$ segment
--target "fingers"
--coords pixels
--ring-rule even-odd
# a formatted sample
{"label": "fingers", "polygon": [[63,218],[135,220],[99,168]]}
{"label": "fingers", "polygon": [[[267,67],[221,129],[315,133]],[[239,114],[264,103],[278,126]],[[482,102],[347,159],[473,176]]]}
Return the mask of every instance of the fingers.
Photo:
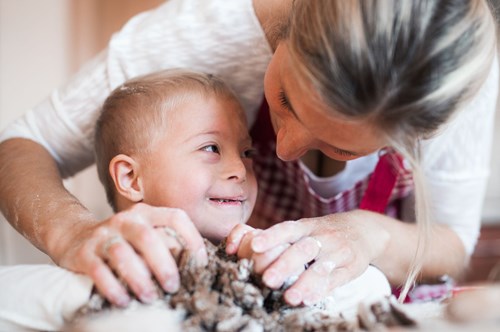
{"label": "fingers", "polygon": [[[193,253],[196,260],[200,265],[207,265],[208,259],[203,239],[185,212],[179,209],[159,208],[155,208],[147,206],[143,206],[130,212],[131,215],[126,215],[130,219],[139,220],[145,216],[148,218],[147,222],[133,222],[125,223],[122,228],[122,232],[125,237],[133,247],[142,257],[164,290],[168,292],[176,292],[180,285],[180,279],[177,266],[176,261],[173,255],[178,254],[183,250],[188,250]],[[141,215],[139,217],[134,215],[136,213]],[[152,223],[156,228],[151,227]],[[143,283],[145,287],[149,286]]]}
{"label": "fingers", "polygon": [[[356,273],[358,266],[354,264],[355,258],[351,249],[346,247],[340,247],[328,248],[324,247],[319,237],[307,237],[297,243],[300,244],[297,248],[292,247],[279,258],[284,261],[283,265],[288,269],[277,270],[276,274],[284,273],[285,279],[292,267],[305,262],[310,259],[313,254],[315,246],[317,254],[306,270],[301,274],[297,280],[284,294],[284,298],[287,303],[293,306],[302,304],[309,305],[316,303],[330,294],[336,288],[346,283],[356,277]],[[297,252],[303,251],[302,256]]]}
{"label": "fingers", "polygon": [[320,254],[321,248],[316,239],[312,237],[306,237],[301,239],[282,252],[281,256],[262,274],[263,281],[268,287],[276,289],[282,286],[287,279],[296,275],[298,271],[302,271],[305,264],[315,259]]}
{"label": "fingers", "polygon": [[120,307],[125,307],[130,303],[130,298],[124,286],[117,279],[113,273],[109,268],[102,260],[98,259],[94,259],[89,262],[89,276],[93,279],[95,286],[101,295],[102,295],[112,303]]}
{"label": "fingers", "polygon": [[[169,243],[175,243],[170,245],[175,247],[177,251],[182,250],[179,244],[173,239],[167,240],[169,237],[164,233],[162,229],[158,230],[142,224],[132,224],[123,231],[124,235],[135,250],[140,256],[135,255],[144,265],[147,271],[151,270],[153,274],[163,289],[167,292],[173,293],[177,291],[180,285],[180,279],[176,261],[168,247]],[[141,276],[133,274],[133,277],[140,278],[140,284],[149,289],[149,284],[148,286]],[[135,292],[136,289],[132,287],[135,293],[143,300],[140,293]],[[125,278],[128,285],[129,280]],[[130,252],[129,255],[135,254]]]}
{"label": "fingers", "polygon": [[160,214],[160,216],[157,220],[156,226],[166,226],[174,230],[180,241],[184,241],[185,249],[190,251],[200,266],[205,266],[208,262],[208,257],[204,242],[202,237],[194,224],[183,210],[168,208],[158,208],[155,212]]}
{"label": "fingers", "polygon": [[[108,264],[115,272],[130,288],[135,295],[144,303],[150,303],[157,298],[155,287],[151,278],[151,274],[149,270],[142,259],[135,253],[133,248],[123,239],[119,241],[114,240],[117,236],[111,238],[104,245],[103,254]],[[113,244],[109,245],[110,241]]]}
{"label": "fingers", "polygon": [[166,292],[174,292],[178,290],[180,281],[175,255],[186,249],[194,253],[195,257],[199,263],[206,264],[208,260],[203,240],[186,213],[180,210],[164,208],[152,207],[145,204],[137,204],[133,208],[119,213],[104,221],[87,232],[71,250],[84,260],[79,260],[68,253],[65,259],[65,265],[70,266],[72,270],[85,273],[91,276],[97,288],[108,300],[117,305],[124,306],[130,301],[126,286],[143,302],[149,303],[156,299],[158,294],[152,279],[153,275]]}
{"label": "fingers", "polygon": [[[261,274],[277,259],[291,246],[289,243],[286,243],[275,247],[265,252],[260,254],[255,252],[252,256],[254,263],[254,271],[259,274]],[[303,269],[303,265],[299,268]]]}
{"label": "fingers", "polygon": [[[246,249],[240,249],[242,246],[242,241],[246,234],[255,230],[254,228],[245,224],[237,224],[231,231],[227,237],[226,242],[226,253],[229,255],[238,254],[246,255],[238,257],[247,257],[248,254]],[[245,242],[245,248],[248,243],[248,252],[251,250],[250,243]],[[252,239],[247,237],[246,241]]]}
{"label": "fingers", "polygon": [[162,238],[165,245],[168,249],[176,262],[179,262],[180,255],[186,246],[185,242],[172,228],[164,226],[155,227],[156,231],[159,232]]}
{"label": "fingers", "polygon": [[301,274],[297,281],[284,293],[284,298],[287,303],[293,306],[296,306],[302,304],[307,305],[311,305],[316,303],[324,298],[336,288],[344,284],[353,278],[352,272],[346,267],[337,267],[335,262],[328,260],[318,260],[309,267],[305,272]]}
{"label": "fingers", "polygon": [[263,231],[252,240],[251,247],[254,252],[261,253],[271,249],[277,245],[288,243],[294,243],[306,236],[310,235],[308,223],[295,221],[288,221],[275,225],[270,228]]}
{"label": "fingers", "polygon": [[104,258],[109,250],[120,241],[118,236],[112,236],[107,228],[103,228],[101,223],[97,228],[87,230],[78,237],[71,243],[73,246],[66,249],[64,254],[59,262],[60,266],[76,272],[85,274],[92,278],[93,282],[99,293],[116,306],[124,307],[128,305],[130,301],[129,295],[124,285],[120,282],[107,263]]}
{"label": "fingers", "polygon": [[289,243],[278,245],[262,253],[256,253],[252,250],[251,243],[254,238],[264,230],[254,228],[245,224],[239,224],[233,228],[227,238],[226,253],[230,255],[237,254],[239,258],[245,258],[252,259],[254,263],[253,269],[256,273],[260,274],[272,264],[284,251],[290,247]]}

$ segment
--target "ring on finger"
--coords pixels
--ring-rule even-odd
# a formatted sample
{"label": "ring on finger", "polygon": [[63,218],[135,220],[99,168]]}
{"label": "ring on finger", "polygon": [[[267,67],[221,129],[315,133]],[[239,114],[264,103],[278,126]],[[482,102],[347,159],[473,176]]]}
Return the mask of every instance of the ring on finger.
{"label": "ring on finger", "polygon": [[107,239],[102,248],[102,256],[107,259],[108,258],[109,250],[112,246],[123,241],[121,237],[117,235],[116,235]]}

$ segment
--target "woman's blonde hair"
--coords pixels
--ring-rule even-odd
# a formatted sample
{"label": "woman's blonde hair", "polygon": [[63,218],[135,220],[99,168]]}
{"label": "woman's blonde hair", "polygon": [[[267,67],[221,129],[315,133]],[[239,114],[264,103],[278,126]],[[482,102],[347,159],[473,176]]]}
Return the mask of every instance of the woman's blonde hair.
{"label": "woman's blonde hair", "polygon": [[495,21],[485,0],[295,0],[284,36],[294,65],[300,77],[317,91],[322,101],[334,112],[350,117],[373,120],[387,135],[387,140],[413,165],[414,173],[416,208],[416,216],[420,236],[419,245],[402,296],[406,293],[415,280],[422,266],[423,250],[430,223],[429,211],[424,188],[424,181],[419,164],[419,142],[433,133],[476,93],[488,75],[496,50]]}

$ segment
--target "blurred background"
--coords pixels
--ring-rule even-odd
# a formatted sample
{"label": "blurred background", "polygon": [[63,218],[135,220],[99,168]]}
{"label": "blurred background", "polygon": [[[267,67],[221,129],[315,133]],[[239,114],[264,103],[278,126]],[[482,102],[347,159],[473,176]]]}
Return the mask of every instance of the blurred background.
{"label": "blurred background", "polygon": [[[64,84],[79,67],[105,47],[113,32],[119,30],[124,23],[136,13],[153,8],[164,1],[161,0],[0,0],[0,130],[42,100],[56,87]],[[48,257],[35,248],[12,228],[0,214],[0,265],[51,262]],[[111,213],[102,186],[98,180],[95,167],[91,167],[75,177],[65,181],[65,186],[99,217],[103,218]]]}
{"label": "blurred background", "polygon": [[[113,32],[117,31],[130,17],[139,12],[151,9],[165,0],[0,0],[0,130],[48,95],[52,89],[65,83],[77,69],[105,46]],[[500,258],[500,118],[497,113],[494,149],[492,156],[492,172],[483,211],[483,223],[484,229],[473,260],[470,279],[484,279]],[[0,214],[0,265],[36,263],[49,263],[50,259],[31,245],[10,226]],[[112,212],[106,202],[104,191],[97,178],[95,167],[91,167],[75,177],[64,181],[67,188],[98,216],[104,218]],[[497,1],[492,1],[497,9]]]}

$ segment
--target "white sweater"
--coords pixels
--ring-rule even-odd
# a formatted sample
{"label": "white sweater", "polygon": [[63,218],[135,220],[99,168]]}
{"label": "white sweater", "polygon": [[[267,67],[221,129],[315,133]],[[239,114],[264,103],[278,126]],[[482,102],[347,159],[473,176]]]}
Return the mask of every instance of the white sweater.
{"label": "white sweater", "polygon": [[[169,0],[154,10],[139,14],[129,21],[120,32],[114,35],[106,49],[90,62],[62,89],[54,90],[50,97],[43,101],[5,129],[0,135],[0,141],[15,137],[27,138],[42,144],[56,160],[63,176],[71,176],[93,162],[93,131],[101,104],[112,90],[129,78],[161,69],[176,67],[185,67],[219,75],[234,89],[244,106],[250,125],[254,122],[258,108],[263,96],[263,78],[272,53],[252,6],[252,0]],[[423,157],[423,168],[428,180],[428,185],[434,221],[448,225],[455,230],[464,243],[467,252],[471,253],[477,240],[482,206],[489,169],[494,115],[498,86],[498,65],[495,61],[487,81],[472,102],[437,136],[426,142]],[[345,170],[332,179],[331,185],[326,184],[327,191],[348,188],[360,178],[372,172],[377,159],[372,155],[349,162]],[[325,183],[321,183],[321,191],[325,191]]]}

